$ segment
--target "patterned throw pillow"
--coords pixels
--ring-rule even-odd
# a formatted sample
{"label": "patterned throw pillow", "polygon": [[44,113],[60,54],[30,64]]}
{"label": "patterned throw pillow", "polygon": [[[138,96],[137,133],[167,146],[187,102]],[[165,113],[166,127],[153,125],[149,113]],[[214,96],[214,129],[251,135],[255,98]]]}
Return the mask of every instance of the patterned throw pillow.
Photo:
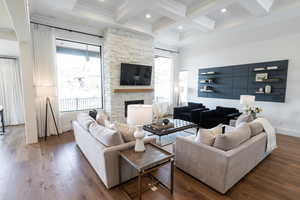
{"label": "patterned throw pillow", "polygon": [[238,127],[243,123],[249,123],[253,121],[254,120],[252,115],[248,114],[243,113],[245,114],[240,115],[237,120],[236,123],[236,127]]}
{"label": "patterned throw pillow", "polygon": [[118,132],[120,132],[122,136],[124,141],[127,142],[135,141],[134,132],[136,131],[136,127],[134,126],[123,123],[116,123],[115,125]]}
{"label": "patterned throw pillow", "polygon": [[204,144],[211,146],[213,145],[216,137],[217,136],[221,134],[222,134],[222,129],[223,125],[221,124],[211,129],[199,129],[197,136],[195,139],[196,142]]}
{"label": "patterned throw pillow", "polygon": [[97,115],[96,119],[97,123],[103,126],[105,126],[105,120],[109,120],[109,116],[106,112],[102,111],[100,111]]}

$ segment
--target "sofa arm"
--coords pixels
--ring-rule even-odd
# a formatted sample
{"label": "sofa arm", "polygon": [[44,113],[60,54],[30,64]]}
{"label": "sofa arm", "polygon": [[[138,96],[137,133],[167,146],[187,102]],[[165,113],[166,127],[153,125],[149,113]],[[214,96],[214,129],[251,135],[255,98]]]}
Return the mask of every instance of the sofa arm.
{"label": "sofa arm", "polygon": [[[102,173],[105,173],[105,177],[106,183],[107,188],[110,188],[120,184],[119,172],[120,168],[120,163],[119,165],[120,160],[119,151],[125,150],[131,148],[133,148],[135,144],[135,140],[127,143],[111,147],[105,148],[103,151],[103,156],[104,168]],[[121,159],[122,173],[122,179],[121,177],[122,182],[124,182],[136,176],[137,176],[137,171],[129,164],[125,161]],[[148,137],[143,139],[145,143],[151,143],[149,142],[155,143],[156,139],[153,137]]]}
{"label": "sofa arm", "polygon": [[199,124],[200,118],[200,113],[204,111],[208,111],[210,109],[206,108],[198,108],[200,109],[195,109],[191,110],[191,121],[197,124]]}
{"label": "sofa arm", "polygon": [[201,144],[194,141],[195,136],[190,137],[177,137],[175,145],[176,166],[186,172],[210,186],[222,193],[226,192],[225,189],[225,179],[227,170],[228,162],[228,157],[226,156],[226,152],[207,145]]}

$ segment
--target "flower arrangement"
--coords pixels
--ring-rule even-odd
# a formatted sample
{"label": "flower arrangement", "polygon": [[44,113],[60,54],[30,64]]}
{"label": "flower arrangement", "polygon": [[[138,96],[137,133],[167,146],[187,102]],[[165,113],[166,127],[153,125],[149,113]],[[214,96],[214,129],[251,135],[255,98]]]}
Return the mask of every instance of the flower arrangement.
{"label": "flower arrangement", "polygon": [[262,112],[263,110],[261,108],[257,107],[250,107],[246,109],[246,111],[247,113],[252,115],[254,119],[256,119],[256,115]]}

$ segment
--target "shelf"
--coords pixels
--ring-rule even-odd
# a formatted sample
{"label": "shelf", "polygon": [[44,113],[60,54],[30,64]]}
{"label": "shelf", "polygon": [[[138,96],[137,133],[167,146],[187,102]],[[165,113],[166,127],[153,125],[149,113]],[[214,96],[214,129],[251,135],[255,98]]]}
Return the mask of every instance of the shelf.
{"label": "shelf", "polygon": [[211,90],[205,90],[201,89],[200,92],[213,93],[215,91]]}
{"label": "shelf", "polygon": [[272,78],[274,79],[269,79],[262,81],[254,81],[254,83],[273,83],[276,82],[274,83],[279,82],[282,80],[278,78]]}
{"label": "shelf", "polygon": [[217,73],[215,72],[205,72],[201,73],[201,75],[215,75]]}
{"label": "shelf", "polygon": [[259,72],[274,71],[278,71],[281,69],[277,66],[273,66],[273,67],[278,67],[276,68],[271,68],[272,66],[270,67],[265,67],[257,68],[257,70],[254,69],[253,72],[257,73],[256,72],[258,73]]}
{"label": "shelf", "polygon": [[125,89],[114,89],[114,93],[141,93],[152,92],[155,90],[152,88],[140,88],[142,89],[137,88],[133,89],[127,88]]}

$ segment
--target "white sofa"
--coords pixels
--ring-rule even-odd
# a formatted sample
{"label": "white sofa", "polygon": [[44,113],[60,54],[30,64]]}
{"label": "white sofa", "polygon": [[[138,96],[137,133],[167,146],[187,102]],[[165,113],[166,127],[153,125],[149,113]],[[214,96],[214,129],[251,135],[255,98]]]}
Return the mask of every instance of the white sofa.
{"label": "white sofa", "polygon": [[195,141],[195,136],[183,137],[177,137],[176,142],[173,146],[176,158],[176,167],[182,170],[222,193],[226,193],[229,189],[248,173],[269,154],[266,152],[267,134],[264,132],[252,137],[234,149],[228,151],[224,151],[211,146],[199,143]]}
{"label": "white sofa", "polygon": [[[136,141],[121,144],[116,146],[108,147],[104,145],[100,142],[93,136],[90,133],[85,127],[79,124],[77,120],[72,122],[75,138],[77,144],[86,158],[94,169],[104,184],[108,189],[120,184],[119,169],[119,161],[120,163],[119,155],[119,151],[134,147]],[[126,162],[123,159],[121,164],[122,176],[121,181],[123,182],[128,180],[136,176],[137,176],[137,172]],[[151,142],[155,142],[155,138],[144,138],[145,143]]]}

